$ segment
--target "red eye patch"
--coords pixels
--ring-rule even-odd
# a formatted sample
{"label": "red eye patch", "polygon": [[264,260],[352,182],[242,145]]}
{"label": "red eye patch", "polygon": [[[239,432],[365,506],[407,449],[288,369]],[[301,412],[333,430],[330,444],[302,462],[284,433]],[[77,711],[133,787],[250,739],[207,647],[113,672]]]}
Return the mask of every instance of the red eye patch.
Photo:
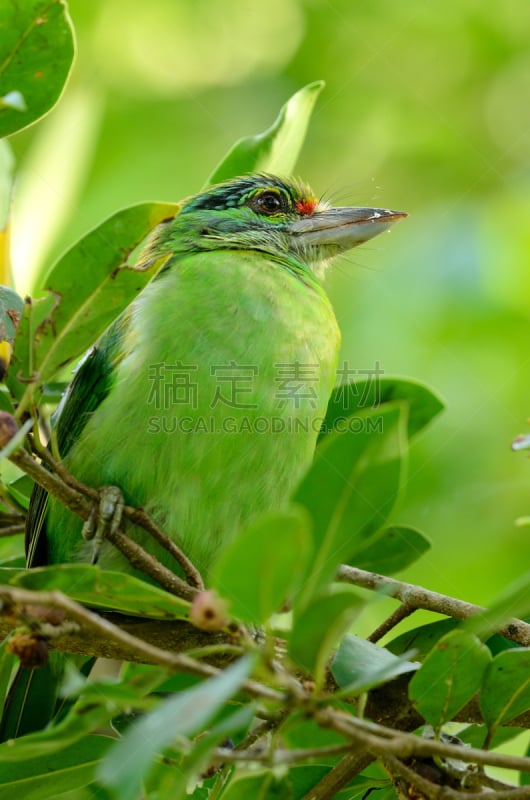
{"label": "red eye patch", "polygon": [[296,203],[296,207],[299,213],[303,215],[309,215],[313,214],[319,201],[316,199],[318,198],[308,197],[304,198]]}

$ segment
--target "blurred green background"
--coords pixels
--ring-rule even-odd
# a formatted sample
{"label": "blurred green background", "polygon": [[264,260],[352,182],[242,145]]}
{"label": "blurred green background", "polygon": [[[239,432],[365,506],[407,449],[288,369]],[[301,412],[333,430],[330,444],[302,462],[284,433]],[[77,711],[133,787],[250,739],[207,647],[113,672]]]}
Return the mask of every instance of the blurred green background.
{"label": "blurred green background", "polygon": [[445,397],[448,410],[412,449],[405,497],[396,517],[420,528],[432,538],[433,549],[402,577],[439,591],[485,604],[526,569],[530,550],[529,529],[514,525],[515,518],[530,513],[530,464],[524,454],[512,454],[510,440],[528,428],[530,353],[528,339],[530,296],[530,49],[528,0],[504,0],[502,6],[481,0],[409,1],[381,0],[270,0],[266,3],[206,0],[161,0],[132,4],[127,0],[69,0],[77,35],[78,58],[70,83],[60,103],[44,121],[11,139],[20,168],[13,233],[15,267],[19,291],[31,288],[31,275],[113,210],[143,200],[177,200],[200,189],[211,170],[237,137],[261,131],[273,121],[282,103],[302,85],[322,77],[328,86],[319,100],[298,171],[319,193],[339,204],[379,205],[408,211],[411,217],[387,235],[335,263],[327,283],[344,336],[343,356],[351,369],[370,370],[377,362],[386,374],[413,377],[429,383]]}

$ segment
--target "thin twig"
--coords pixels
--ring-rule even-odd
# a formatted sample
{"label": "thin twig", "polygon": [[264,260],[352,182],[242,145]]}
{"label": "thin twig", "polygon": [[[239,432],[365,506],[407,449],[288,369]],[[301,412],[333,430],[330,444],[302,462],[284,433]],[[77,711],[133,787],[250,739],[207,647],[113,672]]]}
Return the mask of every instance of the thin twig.
{"label": "thin twig", "polygon": [[324,726],[328,726],[358,742],[378,756],[395,755],[400,758],[408,758],[412,756],[446,756],[470,763],[480,764],[530,772],[530,758],[505,754],[469,747],[464,747],[418,736],[400,731],[355,717],[335,714],[331,709],[321,709],[315,713],[315,720]]}
{"label": "thin twig", "polygon": [[[337,577],[339,581],[345,582],[390,596],[401,601],[412,609],[424,609],[458,619],[466,619],[485,612],[486,608],[459,600],[452,597],[428,590],[420,586],[403,582],[375,573],[348,566],[343,565],[338,570]],[[518,619],[512,618],[495,629],[503,636],[524,646],[530,646],[530,624]]]}
{"label": "thin twig", "polygon": [[130,506],[124,506],[123,513],[130,521],[141,527],[148,533],[163,547],[168,551],[182,568],[189,584],[199,590],[204,590],[204,582],[198,570],[184,553],[156,524],[143,509]]}
{"label": "thin twig", "polygon": [[25,529],[25,523],[21,523],[12,525],[0,528],[0,538],[7,537],[14,535],[18,535],[24,533]]}
{"label": "thin twig", "polygon": [[[123,509],[123,516],[136,525],[141,527],[155,539],[165,550],[169,552],[181,567],[190,585],[199,590],[204,590],[204,583],[199,572],[182,550],[162,531],[143,509],[125,505]],[[99,492],[94,488],[84,484],[66,469],[63,463],[54,458],[51,452],[35,437],[31,437],[30,441],[35,452],[46,464],[54,472],[69,486],[95,503],[99,502]]]}
{"label": "thin twig", "polygon": [[[22,448],[13,453],[9,457],[12,462],[55,497],[66,507],[84,520],[88,519],[92,506],[83,495],[99,497],[98,491],[83,486],[83,493],[40,464]],[[120,529],[115,532],[109,531],[106,538],[116,546],[134,567],[144,572],[166,590],[187,600],[192,600],[197,591],[194,587],[190,587],[184,580],[160,563],[153,555],[149,554]]]}
{"label": "thin twig", "polygon": [[328,758],[332,756],[341,755],[352,750],[351,743],[325,746],[318,748],[283,749],[271,750],[266,747],[257,747],[245,750],[222,748],[217,748],[215,759],[227,763],[248,762],[260,763],[266,766],[292,765],[314,760],[320,758]]}
{"label": "thin twig", "polygon": [[[448,786],[436,784],[419,775],[412,769],[406,765],[396,757],[389,755],[384,760],[385,765],[392,775],[399,775],[416,788],[419,792],[432,800],[440,800],[441,797],[448,800],[469,800],[470,795],[470,791],[458,791]],[[513,788],[509,788],[502,790],[498,790],[489,794],[497,800],[525,800],[530,797],[530,786],[522,787],[513,786]]]}
{"label": "thin twig", "polygon": [[362,750],[361,752],[353,753],[347,755],[335,766],[327,773],[323,777],[301,800],[333,800],[339,791],[349,784],[351,780],[362,772],[375,758],[370,753]]}
{"label": "thin twig", "polygon": [[407,603],[403,603],[372,632],[366,639],[374,644],[396,626],[404,619],[411,615],[416,609],[412,607]]}

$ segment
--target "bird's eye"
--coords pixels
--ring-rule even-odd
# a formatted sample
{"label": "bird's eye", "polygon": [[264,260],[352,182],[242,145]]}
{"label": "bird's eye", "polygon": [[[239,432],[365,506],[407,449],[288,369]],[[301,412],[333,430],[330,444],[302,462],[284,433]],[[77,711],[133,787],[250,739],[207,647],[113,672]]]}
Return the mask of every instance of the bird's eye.
{"label": "bird's eye", "polygon": [[282,208],[282,204],[280,196],[276,192],[270,191],[264,191],[255,200],[258,210],[262,213],[270,215],[279,212]]}

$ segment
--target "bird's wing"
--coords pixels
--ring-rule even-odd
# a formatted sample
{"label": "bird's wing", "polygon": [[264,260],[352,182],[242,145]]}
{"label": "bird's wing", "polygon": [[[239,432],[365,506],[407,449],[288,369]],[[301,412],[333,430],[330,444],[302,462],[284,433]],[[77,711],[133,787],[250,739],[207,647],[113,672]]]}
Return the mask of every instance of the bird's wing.
{"label": "bird's wing", "polygon": [[[80,363],[52,420],[52,424],[61,456],[64,457],[79,438],[90,416],[96,409],[108,394],[112,386],[115,368],[121,357],[125,330],[128,324],[129,314],[125,313],[109,328],[99,341],[87,354]],[[28,567],[46,564],[46,533],[45,529],[48,494],[46,490],[36,484],[31,497],[26,523],[25,541]]]}

